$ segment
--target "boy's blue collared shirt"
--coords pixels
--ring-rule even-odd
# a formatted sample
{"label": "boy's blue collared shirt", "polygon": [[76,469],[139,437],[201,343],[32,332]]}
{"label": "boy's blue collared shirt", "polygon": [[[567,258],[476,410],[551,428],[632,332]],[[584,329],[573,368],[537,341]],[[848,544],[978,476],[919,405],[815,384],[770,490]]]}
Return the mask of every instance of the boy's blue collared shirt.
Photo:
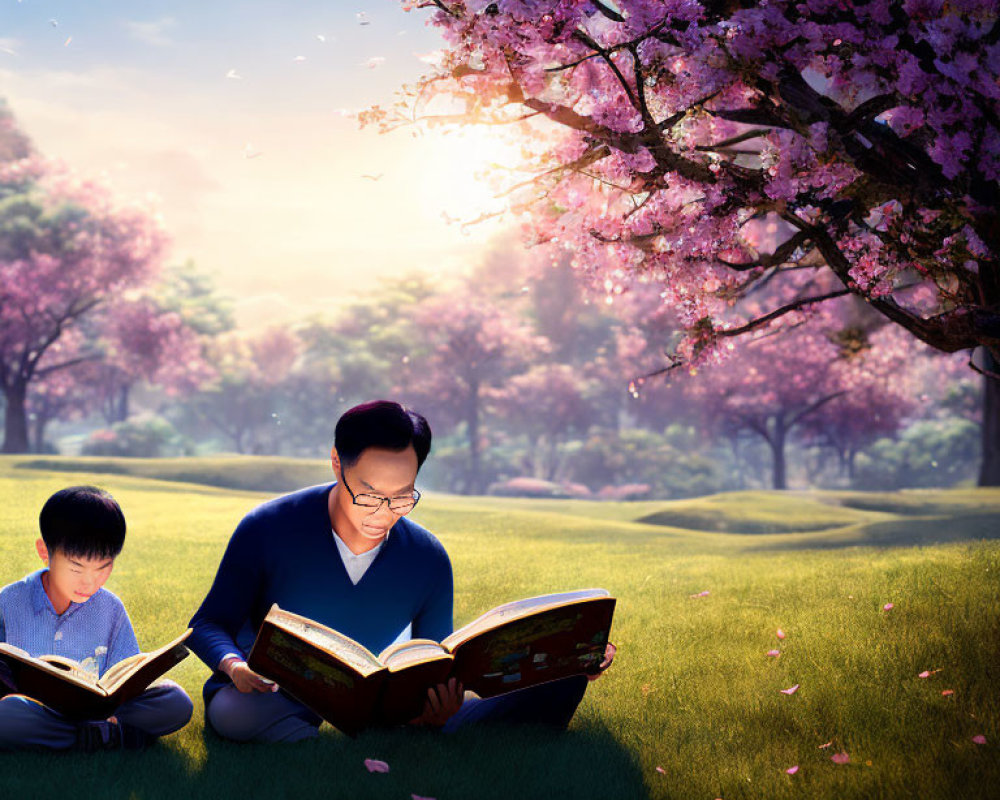
{"label": "boy's blue collared shirt", "polygon": [[100,675],[114,664],[140,651],[131,623],[122,603],[116,595],[102,588],[83,603],[72,603],[63,614],[57,615],[45,591],[41,578],[46,569],[41,569],[16,582],[5,586],[0,592],[0,639],[24,650],[33,656],[55,654],[78,661],[87,669]]}

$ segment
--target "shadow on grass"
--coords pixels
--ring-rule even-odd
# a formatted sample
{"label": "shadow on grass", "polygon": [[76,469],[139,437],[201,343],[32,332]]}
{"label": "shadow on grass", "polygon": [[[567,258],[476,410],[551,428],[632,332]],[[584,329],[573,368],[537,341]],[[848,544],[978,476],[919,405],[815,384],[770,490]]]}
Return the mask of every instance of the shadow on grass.
{"label": "shadow on grass", "polygon": [[[506,800],[517,798],[645,797],[648,793],[635,759],[604,727],[574,724],[569,731],[560,733],[534,726],[494,726],[447,735],[415,729],[373,732],[351,739],[324,725],[319,739],[295,744],[243,745],[227,742],[207,731],[204,736],[207,758],[198,766],[176,749],[160,744],[145,753],[57,754],[22,754],[0,755],[5,797],[29,798],[66,796],[158,800],[210,797],[281,798],[408,798],[412,795],[447,799]],[[363,763],[369,757],[389,763],[389,774],[369,773]]]}
{"label": "shadow on grass", "polygon": [[748,552],[759,551],[829,549],[863,546],[890,547],[923,546],[1000,538],[1000,513],[990,512],[975,514],[957,514],[944,517],[925,517],[873,522],[840,530],[830,535],[801,536],[789,541],[780,541],[749,548]]}

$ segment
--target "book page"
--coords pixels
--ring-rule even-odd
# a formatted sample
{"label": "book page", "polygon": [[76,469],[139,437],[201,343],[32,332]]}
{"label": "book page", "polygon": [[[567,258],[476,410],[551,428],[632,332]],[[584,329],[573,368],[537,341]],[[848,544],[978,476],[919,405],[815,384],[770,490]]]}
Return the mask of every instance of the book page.
{"label": "book page", "polygon": [[397,671],[413,665],[441,658],[451,659],[453,657],[439,643],[425,639],[416,639],[391,645],[380,653],[379,659],[391,671]]}
{"label": "book page", "polygon": [[309,619],[273,606],[265,620],[316,647],[335,656],[365,677],[381,669],[382,665],[377,657],[356,641],[334,630]]}
{"label": "book page", "polygon": [[103,686],[108,687],[116,682],[118,678],[124,678],[127,673],[131,673],[147,660],[149,656],[144,653],[139,653],[118,662],[105,671],[99,682]]}
{"label": "book page", "polygon": [[113,665],[105,671],[98,683],[109,695],[115,693],[147,666],[157,662],[159,666],[152,665],[153,674],[146,676],[146,683],[139,688],[144,690],[147,685],[172,667],[187,655],[187,649],[182,643],[192,632],[188,629],[172,641],[154,651],[136,654]]}
{"label": "book page", "polygon": [[86,669],[78,662],[63,656],[51,654],[47,654],[38,657],[38,660],[71,674],[79,678],[96,684],[98,682],[97,677],[92,671]]}
{"label": "book page", "polygon": [[588,589],[559,593],[549,594],[507,603],[490,610],[445,638],[441,644],[451,652],[461,643],[477,635],[514,619],[536,613],[544,609],[555,608],[573,603],[609,597],[609,593],[603,589]]}

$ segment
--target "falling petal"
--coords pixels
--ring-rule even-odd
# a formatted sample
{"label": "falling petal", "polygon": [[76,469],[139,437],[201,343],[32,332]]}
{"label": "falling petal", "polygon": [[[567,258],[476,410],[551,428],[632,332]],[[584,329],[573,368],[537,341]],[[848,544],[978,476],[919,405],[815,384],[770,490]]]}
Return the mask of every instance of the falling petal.
{"label": "falling petal", "polygon": [[772,657],[776,657],[780,656],[780,651],[776,649],[772,649],[772,650],[767,651],[766,655]]}
{"label": "falling petal", "polygon": [[292,58],[293,63],[301,63],[307,60],[305,56],[302,55],[298,55]]}
{"label": "falling petal", "polygon": [[886,611],[892,610],[894,608],[894,604],[892,603],[887,603],[883,606],[883,610]]}
{"label": "falling petal", "polygon": [[242,76],[238,74],[237,70],[235,68],[227,71],[225,78],[229,79],[233,79],[238,80],[242,79]]}
{"label": "falling petal", "polygon": [[369,58],[365,63],[365,66],[369,69],[375,69],[384,64],[386,59],[380,56],[378,56]]}
{"label": "falling petal", "polygon": [[73,36],[69,36],[64,42],[64,46],[69,46],[72,41]]}
{"label": "falling petal", "polygon": [[946,689],[941,692],[942,696],[950,696],[954,694],[954,690],[950,689]]}
{"label": "falling petal", "polygon": [[834,753],[830,758],[836,764],[841,765],[849,763],[850,759],[849,754],[845,752]]}
{"label": "falling petal", "polygon": [[825,749],[829,748],[832,744],[832,740],[818,746],[818,749]]}
{"label": "falling petal", "polygon": [[918,677],[924,679],[930,677],[931,673],[930,671],[926,670],[918,674]]}
{"label": "falling petal", "polygon": [[326,39],[325,35],[321,34],[316,34],[316,39],[321,43],[325,43]]}
{"label": "falling petal", "polygon": [[799,766],[795,765],[785,770],[786,774],[792,775],[796,774],[799,770]]}
{"label": "falling petal", "polygon": [[979,745],[985,745],[987,742],[985,735],[977,735],[972,737],[973,742]]}
{"label": "falling petal", "polygon": [[363,763],[370,773],[389,773],[389,766],[386,762],[374,759],[366,758]]}
{"label": "falling petal", "polygon": [[710,592],[709,590],[705,590],[695,594],[692,594],[689,596],[693,598],[709,596]]}
{"label": "falling petal", "polygon": [[435,798],[427,797],[414,794],[411,793],[411,800],[435,800]]}
{"label": "falling petal", "polygon": [[778,639],[784,639],[786,635],[784,631],[780,628],[778,628],[776,634]]}
{"label": "falling petal", "polygon": [[656,766],[655,770],[659,773],[662,774],[666,774],[666,770],[661,766]]}
{"label": "falling petal", "polygon": [[783,694],[789,695],[794,694],[799,688],[800,684],[796,684],[788,688],[780,690]]}

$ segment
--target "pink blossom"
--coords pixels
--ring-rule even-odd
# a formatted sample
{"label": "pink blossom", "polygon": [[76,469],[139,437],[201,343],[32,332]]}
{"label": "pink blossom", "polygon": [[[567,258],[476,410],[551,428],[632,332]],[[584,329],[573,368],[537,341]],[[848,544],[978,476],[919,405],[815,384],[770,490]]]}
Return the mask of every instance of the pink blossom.
{"label": "pink blossom", "polygon": [[882,607],[884,611],[889,611],[893,609],[895,604],[891,603],[887,603]]}
{"label": "pink blossom", "polygon": [[792,775],[796,774],[799,770],[799,766],[795,765],[785,770],[786,774]]}
{"label": "pink blossom", "polygon": [[388,773],[390,768],[386,762],[376,759],[366,758],[364,761],[364,765],[370,773]]}
{"label": "pink blossom", "polygon": [[799,688],[800,684],[796,684],[788,688],[780,690],[783,694],[789,695],[794,694]]}
{"label": "pink blossom", "polygon": [[850,762],[850,758],[848,753],[844,752],[839,752],[831,755],[830,759],[836,764],[841,765],[846,764]]}
{"label": "pink blossom", "polygon": [[772,649],[772,650],[767,651],[766,655],[771,657],[775,657],[780,656],[780,651],[776,649]]}
{"label": "pink blossom", "polygon": [[976,735],[971,738],[973,742],[979,745],[986,745],[987,741],[985,736],[980,734],[981,735]]}

